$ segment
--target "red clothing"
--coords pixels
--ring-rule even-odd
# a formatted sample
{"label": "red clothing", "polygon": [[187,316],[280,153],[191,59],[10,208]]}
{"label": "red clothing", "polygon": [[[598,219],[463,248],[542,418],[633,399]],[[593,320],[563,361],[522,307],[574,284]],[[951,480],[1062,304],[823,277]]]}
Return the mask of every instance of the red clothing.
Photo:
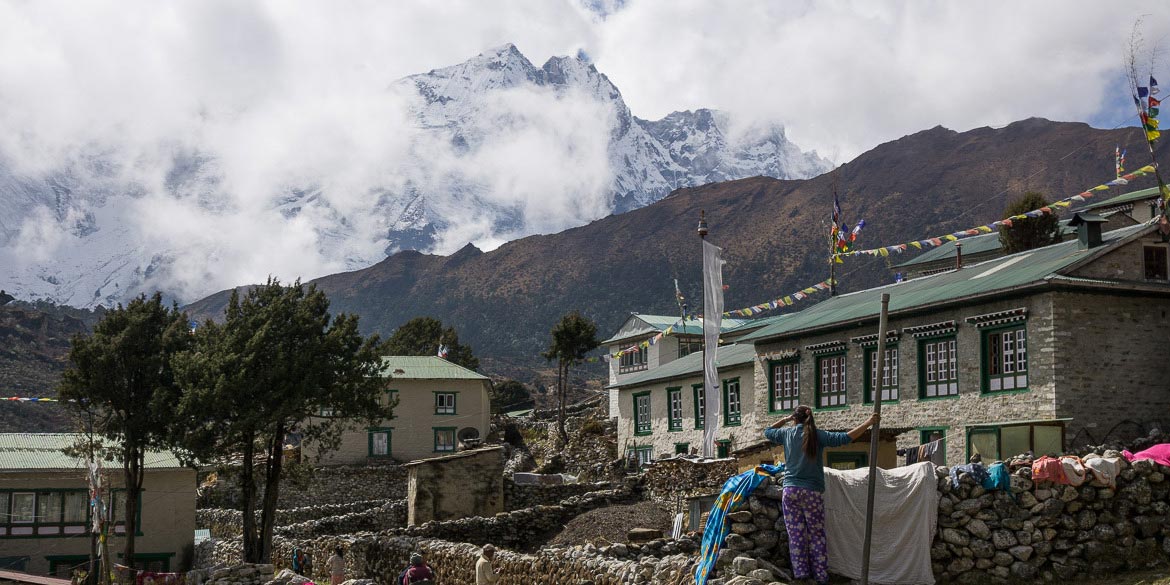
{"label": "red clothing", "polygon": [[1032,479],[1037,482],[1046,480],[1058,484],[1069,484],[1067,476],[1060,460],[1046,456],[1042,456],[1034,461],[1032,468]]}
{"label": "red clothing", "polygon": [[408,584],[426,580],[434,580],[434,576],[433,573],[429,567],[425,565],[413,566],[406,572],[405,581]]}

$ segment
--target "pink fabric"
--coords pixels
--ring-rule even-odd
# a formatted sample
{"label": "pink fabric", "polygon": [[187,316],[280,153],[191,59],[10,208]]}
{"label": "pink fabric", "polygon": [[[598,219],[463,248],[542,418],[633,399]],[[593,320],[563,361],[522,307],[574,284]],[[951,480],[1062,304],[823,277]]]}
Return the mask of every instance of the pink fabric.
{"label": "pink fabric", "polygon": [[1060,460],[1048,456],[1044,456],[1035,460],[1032,467],[1032,479],[1035,481],[1041,481],[1046,480],[1058,484],[1070,484],[1064,470],[1063,466]]}
{"label": "pink fabric", "polygon": [[1121,453],[1130,462],[1137,460],[1148,459],[1164,466],[1170,467],[1170,443],[1164,443],[1149,448],[1135,454],[1127,450]]}

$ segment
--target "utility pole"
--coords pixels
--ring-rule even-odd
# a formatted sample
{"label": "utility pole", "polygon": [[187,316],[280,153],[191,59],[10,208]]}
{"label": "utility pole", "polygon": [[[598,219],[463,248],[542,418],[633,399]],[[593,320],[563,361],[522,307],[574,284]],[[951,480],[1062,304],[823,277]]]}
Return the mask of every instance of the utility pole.
{"label": "utility pole", "polygon": [[[868,488],[863,551],[861,585],[869,585],[869,568],[870,564],[875,493],[880,426],[880,418],[870,429],[870,446]],[[870,377],[873,388],[874,413],[880,417],[882,400],[882,379],[885,363],[885,355],[888,318],[889,293],[882,293],[881,298],[881,308],[879,320],[876,361],[876,372]],[[868,363],[862,367],[869,367]]]}

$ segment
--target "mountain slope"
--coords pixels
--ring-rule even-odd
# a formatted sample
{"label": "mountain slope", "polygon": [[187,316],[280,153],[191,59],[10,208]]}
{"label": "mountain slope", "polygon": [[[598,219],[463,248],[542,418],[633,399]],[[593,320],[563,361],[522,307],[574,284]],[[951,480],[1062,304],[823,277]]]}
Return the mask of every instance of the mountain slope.
{"label": "mountain slope", "polygon": [[[657,122],[635,118],[615,85],[583,57],[553,57],[537,68],[513,44],[484,52],[463,63],[407,77],[389,85],[377,120],[365,120],[383,135],[402,136],[383,158],[351,166],[328,151],[301,162],[297,150],[312,144],[281,145],[282,135],[265,136],[272,144],[256,158],[274,158],[278,172],[250,171],[251,160],[220,160],[216,144],[204,146],[193,137],[173,137],[174,144],[138,146],[156,156],[123,161],[99,144],[43,175],[25,176],[5,165],[5,152],[0,158],[0,285],[22,299],[40,298],[80,307],[107,306],[153,290],[186,301],[239,281],[233,274],[262,274],[283,258],[257,257],[253,252],[285,237],[296,250],[282,272],[306,274],[370,266],[398,250],[411,249],[449,253],[470,241],[488,247],[533,233],[551,233],[647,205],[676,188],[757,175],[803,179],[830,170],[831,163],[788,142],[780,125],[741,129],[725,114],[709,110],[676,112]],[[191,219],[162,229],[151,216],[164,209]],[[201,112],[211,129],[237,122]],[[232,231],[269,233],[268,240],[251,241]],[[313,128],[323,134],[357,132],[348,128]]]}
{"label": "mountain slope", "polygon": [[[787,181],[758,177],[679,190],[652,205],[555,234],[526,237],[485,253],[470,246],[449,257],[402,251],[369,268],[320,278],[312,282],[330,295],[334,310],[358,313],[365,330],[385,334],[413,316],[430,315],[456,326],[492,373],[515,374],[544,361],[539,357],[552,324],[566,311],[577,309],[598,321],[602,334],[613,330],[630,311],[675,314],[672,279],[677,277],[693,307],[700,297],[700,246],[694,230],[700,210],[705,210],[710,224],[710,240],[725,249],[728,308],[747,306],[808,286],[827,277],[825,241],[833,191],[838,189],[848,222],[867,219],[861,246],[888,244],[949,232],[997,218],[1009,199],[1029,189],[1060,198],[1112,178],[1112,154],[1115,144],[1139,148],[1142,139],[1139,129],[1103,131],[1082,124],[1030,119],[999,129],[983,128],[961,133],[938,127],[883,144],[829,173],[810,180]],[[843,291],[856,290],[889,278],[880,258],[851,258],[837,270]],[[205,317],[221,313],[228,291],[192,304],[189,309]]]}

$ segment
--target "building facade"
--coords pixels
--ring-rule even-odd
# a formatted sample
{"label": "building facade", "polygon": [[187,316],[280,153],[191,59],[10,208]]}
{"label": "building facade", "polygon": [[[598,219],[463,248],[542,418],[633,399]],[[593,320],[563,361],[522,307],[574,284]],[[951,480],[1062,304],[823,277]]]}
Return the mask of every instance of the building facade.
{"label": "building facade", "polygon": [[[81,435],[0,433],[0,569],[69,578],[75,568],[85,569],[89,561],[92,521],[85,461],[64,454],[62,450],[76,443]],[[138,513],[135,562],[137,568],[160,572],[187,571],[192,561],[195,524],[196,472],[183,466],[169,453],[149,452],[145,461],[146,471]],[[109,541],[109,552],[120,557],[125,533],[125,492],[120,462],[107,462],[103,473],[113,504],[113,527]]]}
{"label": "building facade", "polygon": [[360,464],[421,459],[453,453],[474,440],[482,440],[489,428],[490,412],[490,378],[438,357],[426,356],[388,356],[383,358],[383,376],[387,379],[383,401],[395,404],[392,418],[370,428],[355,424],[344,433],[338,449],[320,453],[312,443],[302,446],[305,457],[326,464]]}

